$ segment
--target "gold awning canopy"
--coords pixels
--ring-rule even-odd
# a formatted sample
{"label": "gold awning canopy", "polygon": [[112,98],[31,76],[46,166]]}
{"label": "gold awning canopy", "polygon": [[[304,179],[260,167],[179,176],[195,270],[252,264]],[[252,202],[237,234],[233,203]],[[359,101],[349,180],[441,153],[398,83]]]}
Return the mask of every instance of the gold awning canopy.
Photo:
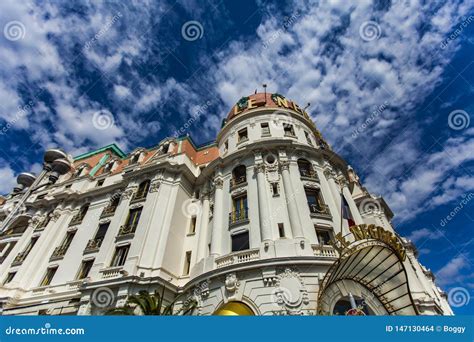
{"label": "gold awning canopy", "polygon": [[398,253],[388,245],[379,240],[370,239],[353,242],[329,270],[326,274],[321,285],[318,300],[318,314],[331,314],[338,297],[347,292],[353,291],[361,293],[373,306],[379,306],[379,308],[372,308],[376,314],[401,315],[417,315],[418,313],[413,301],[409,287],[405,266]]}
{"label": "gold awning canopy", "polygon": [[214,314],[214,315],[225,316],[253,316],[254,314],[252,310],[251,310],[249,306],[241,302],[229,302],[220,307]]}

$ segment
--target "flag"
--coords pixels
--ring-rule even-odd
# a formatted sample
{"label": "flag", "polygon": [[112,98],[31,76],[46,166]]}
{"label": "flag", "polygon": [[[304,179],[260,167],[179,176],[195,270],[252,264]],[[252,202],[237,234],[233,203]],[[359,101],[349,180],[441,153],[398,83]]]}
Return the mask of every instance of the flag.
{"label": "flag", "polygon": [[342,214],[342,218],[348,221],[348,223],[349,227],[356,225],[351,214],[349,206],[343,194],[341,192],[341,196]]}

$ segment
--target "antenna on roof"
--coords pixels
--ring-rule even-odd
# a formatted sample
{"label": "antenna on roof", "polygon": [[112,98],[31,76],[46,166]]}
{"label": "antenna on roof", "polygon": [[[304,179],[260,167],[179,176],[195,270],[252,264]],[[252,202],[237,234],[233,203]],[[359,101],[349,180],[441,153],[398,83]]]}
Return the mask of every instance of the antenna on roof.
{"label": "antenna on roof", "polygon": [[305,106],[303,110],[306,111],[306,109],[310,107],[310,103],[308,102],[306,106]]}
{"label": "antenna on roof", "polygon": [[267,83],[266,85],[265,83],[262,85],[264,89],[264,91],[265,97],[264,95],[265,101],[265,105],[267,103],[266,94]]}
{"label": "antenna on roof", "polygon": [[254,94],[257,94],[257,90],[256,88]]}

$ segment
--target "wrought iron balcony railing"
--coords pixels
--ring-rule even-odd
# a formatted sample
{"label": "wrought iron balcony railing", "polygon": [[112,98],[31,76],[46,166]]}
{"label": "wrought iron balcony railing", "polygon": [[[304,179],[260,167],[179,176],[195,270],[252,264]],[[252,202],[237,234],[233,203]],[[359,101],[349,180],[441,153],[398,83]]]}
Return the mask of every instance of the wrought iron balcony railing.
{"label": "wrought iron balcony railing", "polygon": [[59,246],[55,248],[51,256],[50,260],[54,260],[63,258],[66,253],[69,246]]}
{"label": "wrought iron balcony railing", "polygon": [[12,266],[13,266],[22,264],[26,258],[28,254],[27,250],[22,252],[18,253],[14,260],[13,259]]}
{"label": "wrought iron balcony railing", "polygon": [[301,178],[306,178],[314,180],[319,180],[317,173],[314,170],[301,168],[299,170]]}
{"label": "wrought iron balcony railing", "polygon": [[136,226],[132,225],[129,225],[125,224],[127,225],[122,225],[119,230],[118,236],[122,236],[130,234],[133,234],[135,232]]}
{"label": "wrought iron balcony railing", "polygon": [[249,221],[248,216],[248,208],[243,208],[245,209],[236,210],[229,213],[229,224],[230,226],[240,224],[245,223]]}
{"label": "wrought iron balcony railing", "polygon": [[79,214],[76,214],[72,219],[69,224],[69,226],[71,226],[81,224],[84,218],[84,216]]}
{"label": "wrought iron balcony railing", "polygon": [[328,206],[324,204],[308,204],[309,206],[310,212],[312,216],[315,216],[332,217]]}
{"label": "wrought iron balcony railing", "polygon": [[136,192],[133,196],[131,200],[131,203],[139,202],[145,200],[147,196],[148,191],[143,191],[141,192]]}
{"label": "wrought iron balcony railing", "polygon": [[247,183],[246,176],[238,176],[240,177],[235,177],[231,179],[231,188],[234,188],[245,185]]}
{"label": "wrought iron balcony railing", "polygon": [[91,252],[98,251],[101,245],[103,240],[102,238],[97,238],[99,239],[90,239],[87,244],[85,248],[84,252]]}
{"label": "wrought iron balcony railing", "polygon": [[110,206],[105,207],[101,214],[101,218],[112,216],[113,216],[117,208],[117,206],[112,206],[108,205]]}

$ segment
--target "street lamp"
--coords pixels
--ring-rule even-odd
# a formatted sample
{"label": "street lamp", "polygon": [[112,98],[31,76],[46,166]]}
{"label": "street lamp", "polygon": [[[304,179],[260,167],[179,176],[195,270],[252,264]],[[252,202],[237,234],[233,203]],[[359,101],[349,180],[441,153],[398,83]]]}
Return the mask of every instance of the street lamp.
{"label": "street lamp", "polygon": [[[38,177],[36,177],[30,173],[20,173],[17,178],[18,185],[14,187],[13,194],[16,195],[24,192],[22,197],[9,214],[2,224],[0,231],[0,233],[3,232],[15,216],[21,206],[22,207],[33,191],[37,190],[42,187],[53,184],[58,180],[59,176],[68,172],[71,168],[71,164],[68,160],[65,152],[59,149],[48,149],[44,155],[43,169]],[[49,172],[48,183],[38,186],[38,185]]]}

